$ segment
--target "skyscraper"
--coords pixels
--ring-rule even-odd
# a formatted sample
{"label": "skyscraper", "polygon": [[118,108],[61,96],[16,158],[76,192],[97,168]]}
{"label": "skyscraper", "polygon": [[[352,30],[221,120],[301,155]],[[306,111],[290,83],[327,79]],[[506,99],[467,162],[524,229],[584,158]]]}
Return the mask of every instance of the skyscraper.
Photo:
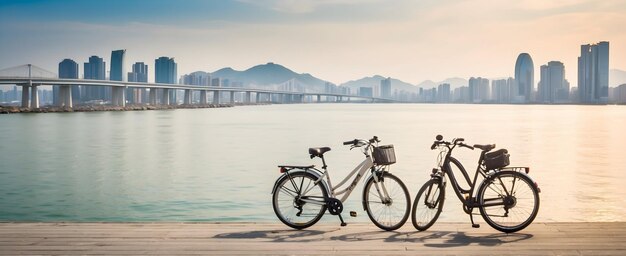
{"label": "skyscraper", "polygon": [[469,80],[469,89],[470,103],[480,103],[484,101],[489,100],[490,91],[489,90],[489,80],[484,78],[479,77],[473,78],[475,77],[471,77]]}
{"label": "skyscraper", "polygon": [[[493,80],[492,83],[491,95],[491,99],[498,103],[510,103],[513,93],[511,92],[515,87],[515,80],[510,77],[507,79]],[[517,92],[514,93],[517,94]]]}
{"label": "skyscraper", "polygon": [[[79,77],[79,70],[78,64],[73,60],[69,59],[65,59],[58,64],[58,70],[59,78],[78,79]],[[78,102],[80,98],[80,86],[71,86],[72,101]],[[55,106],[58,105],[59,95],[59,86],[53,86],[53,103]]]}
{"label": "skyscraper", "polygon": [[[106,64],[103,59],[97,56],[92,56],[89,58],[89,62],[84,63],[84,79],[102,80],[106,80]],[[85,101],[94,100],[106,100],[105,89],[107,88],[103,86],[84,86],[84,90],[81,90],[82,96],[81,100]]]}
{"label": "skyscraper", "polygon": [[124,81],[125,68],[124,67],[125,51],[127,50],[116,50],[111,52],[111,57],[110,72],[110,76],[109,80],[116,81]]}
{"label": "skyscraper", "polygon": [[161,57],[155,60],[155,82],[157,83],[176,84],[177,76],[177,65],[174,60],[174,58],[165,57]]}
{"label": "skyscraper", "polygon": [[[177,65],[173,58],[165,57],[161,57],[155,60],[155,82],[157,83],[176,84],[177,78]],[[162,99],[164,104],[176,104],[176,90],[172,89],[165,89],[164,92],[168,95],[163,95]]]}
{"label": "skyscraper", "polygon": [[534,87],[534,65],[532,59],[528,53],[521,53],[518,57],[516,62],[515,69],[515,80],[517,83],[517,94],[513,102],[522,103],[527,103],[531,101],[531,97]]}
{"label": "skyscraper", "polygon": [[437,102],[443,103],[447,103],[450,102],[450,97],[451,93],[450,84],[448,83],[442,83],[444,84],[440,84],[437,88]]}
{"label": "skyscraper", "polygon": [[389,77],[380,81],[381,98],[391,98],[391,78]]}
{"label": "skyscraper", "polygon": [[579,101],[583,103],[608,103],[608,97],[609,65],[609,42],[599,42],[601,43],[590,45],[581,45],[581,55],[578,59],[578,85]]}
{"label": "skyscraper", "polygon": [[544,103],[549,103],[564,102],[568,100],[569,96],[569,85],[565,79],[565,72],[563,63],[556,61],[551,61],[546,65],[542,65],[540,69],[540,81],[538,87],[538,101]]}
{"label": "skyscraper", "polygon": [[[132,65],[132,72],[128,72],[128,78],[127,78],[129,82],[141,82],[148,83],[148,65],[146,65],[142,62],[137,62]],[[147,103],[148,99],[147,92],[145,88],[127,88],[127,98],[130,103]]]}
{"label": "skyscraper", "polygon": [[131,82],[142,82],[147,83],[148,79],[148,65],[146,65],[142,62],[136,62],[136,63],[132,65],[132,72],[128,72],[128,81]]}

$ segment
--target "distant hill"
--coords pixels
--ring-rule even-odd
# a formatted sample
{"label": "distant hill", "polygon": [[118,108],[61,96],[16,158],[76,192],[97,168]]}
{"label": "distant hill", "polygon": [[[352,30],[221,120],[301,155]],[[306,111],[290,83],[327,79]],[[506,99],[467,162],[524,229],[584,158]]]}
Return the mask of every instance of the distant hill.
{"label": "distant hill", "polygon": [[449,78],[439,82],[435,82],[430,80],[423,81],[416,86],[427,89],[434,88],[441,84],[446,83],[450,84],[451,89],[454,89],[460,87],[469,85],[468,84],[468,80],[467,80],[463,78],[453,77],[454,78]]}
{"label": "distant hill", "polygon": [[300,85],[308,89],[319,90],[324,90],[326,81],[317,78],[307,73],[297,73],[281,65],[269,62],[269,63],[255,66],[243,71],[238,71],[231,68],[223,68],[211,73],[211,76],[216,77],[225,78],[234,81],[242,82],[245,86],[266,87],[266,86],[279,85],[293,79]]}
{"label": "distant hill", "polygon": [[[352,91],[356,91],[360,87],[367,87],[374,88],[380,86],[380,81],[387,78],[379,75],[374,76],[361,78],[361,79],[349,81],[339,85],[340,86],[349,87]],[[417,92],[418,88],[414,85],[397,79],[392,78],[391,83],[392,91],[398,90],[402,91],[413,92]]]}
{"label": "distant hill", "polygon": [[626,84],[626,71],[615,69],[611,69],[609,72],[609,86],[612,87],[616,87],[622,84]]}

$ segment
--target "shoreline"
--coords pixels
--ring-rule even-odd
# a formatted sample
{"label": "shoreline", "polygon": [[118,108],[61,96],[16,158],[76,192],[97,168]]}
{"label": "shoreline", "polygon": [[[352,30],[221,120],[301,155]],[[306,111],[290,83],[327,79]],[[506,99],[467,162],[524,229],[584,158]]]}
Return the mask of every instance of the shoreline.
{"label": "shoreline", "polygon": [[158,105],[154,106],[150,105],[128,105],[124,107],[108,105],[79,105],[72,108],[51,106],[47,106],[34,109],[16,106],[6,106],[0,105],[0,114],[38,113],[58,113],[81,112],[119,111],[135,111],[158,110],[190,109],[217,108],[226,108],[238,106],[259,105],[269,105],[269,103],[238,103],[232,104],[208,104],[202,105],[198,104],[186,105]]}

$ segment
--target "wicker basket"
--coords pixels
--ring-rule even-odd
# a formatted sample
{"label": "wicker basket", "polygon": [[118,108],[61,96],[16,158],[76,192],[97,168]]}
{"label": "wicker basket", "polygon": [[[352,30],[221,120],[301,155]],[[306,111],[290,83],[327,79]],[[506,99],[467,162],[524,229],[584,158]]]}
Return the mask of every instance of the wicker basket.
{"label": "wicker basket", "polygon": [[393,145],[386,145],[382,146],[374,147],[373,152],[374,163],[378,165],[387,165],[394,164],[396,161],[395,153]]}

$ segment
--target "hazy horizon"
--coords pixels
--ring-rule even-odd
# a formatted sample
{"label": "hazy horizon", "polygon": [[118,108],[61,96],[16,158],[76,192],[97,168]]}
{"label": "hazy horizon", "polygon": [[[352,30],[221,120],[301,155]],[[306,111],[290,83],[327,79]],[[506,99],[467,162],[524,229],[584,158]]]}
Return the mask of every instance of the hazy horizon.
{"label": "hazy horizon", "polygon": [[414,84],[427,80],[438,81],[453,77],[513,77],[516,57],[523,52],[529,53],[533,59],[535,72],[535,88],[539,78],[539,67],[554,59],[565,64],[566,78],[576,87],[577,63],[581,45],[610,41],[610,69],[626,70],[626,36],[622,31],[626,24],[626,1],[517,1],[492,3],[488,1],[389,1],[369,0],[364,1],[342,0],[310,1],[269,0],[253,1],[125,1],[1,1],[0,9],[0,69],[28,63],[56,72],[58,63],[65,58],[75,59],[81,66],[91,54],[101,56],[109,65],[111,50],[127,49],[126,68],[135,62],[146,62],[150,67],[149,79],[153,80],[154,59],[163,56],[175,57],[180,75],[196,71],[213,71],[227,66],[240,71],[259,64],[272,62],[283,65],[299,73],[309,73],[319,78],[338,84],[372,75],[388,76]]}

